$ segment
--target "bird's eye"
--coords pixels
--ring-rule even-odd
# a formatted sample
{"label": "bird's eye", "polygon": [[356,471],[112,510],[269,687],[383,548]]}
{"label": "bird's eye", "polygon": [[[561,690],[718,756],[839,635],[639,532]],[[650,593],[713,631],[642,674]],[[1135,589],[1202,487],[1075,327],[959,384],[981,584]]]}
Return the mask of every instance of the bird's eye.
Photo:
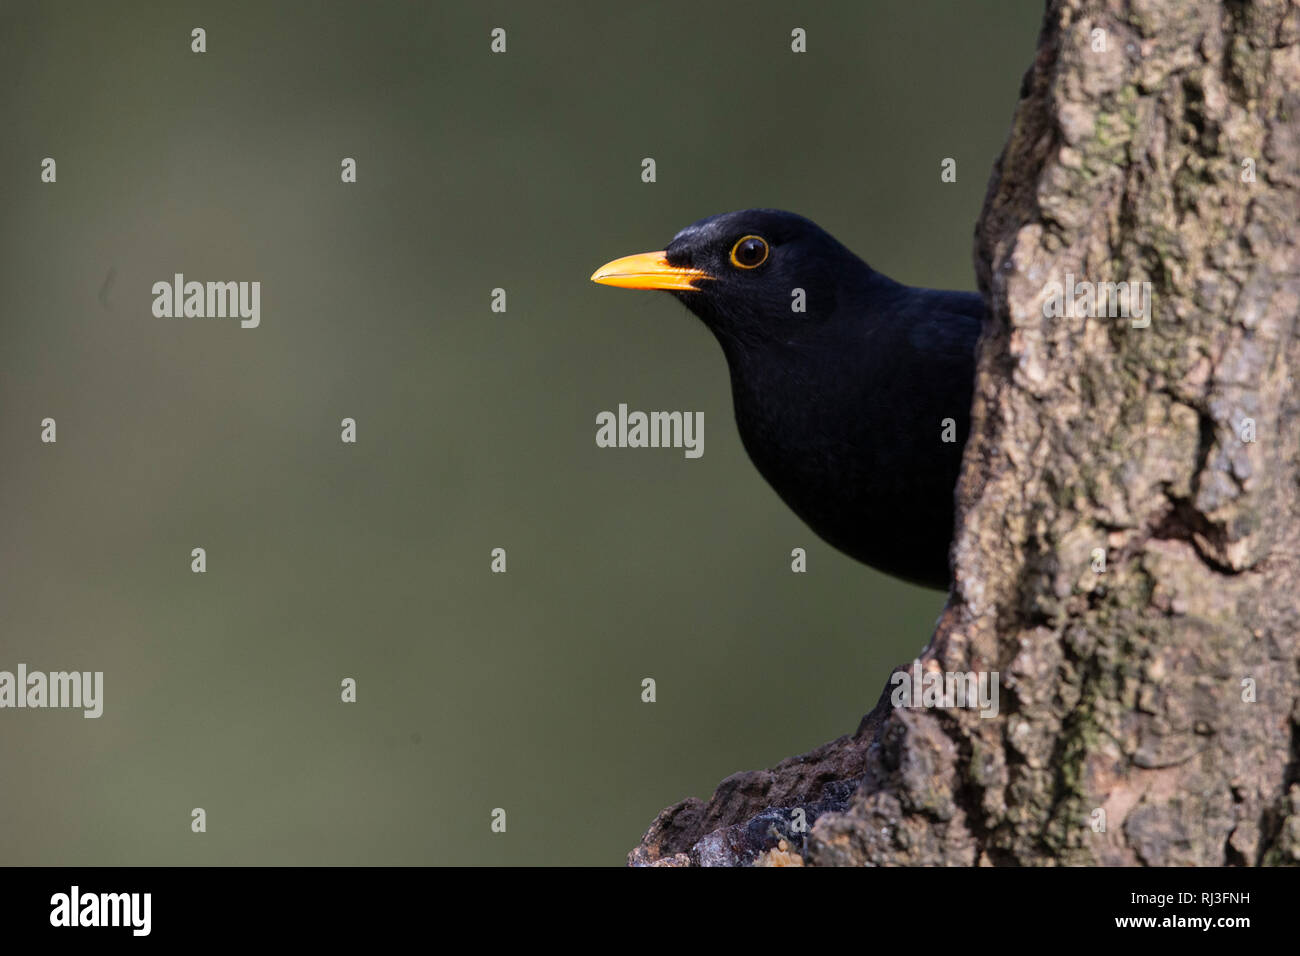
{"label": "bird's eye", "polygon": [[749,235],[738,240],[731,251],[730,258],[733,265],[745,269],[753,269],[763,264],[769,256],[769,247],[767,242],[759,236]]}

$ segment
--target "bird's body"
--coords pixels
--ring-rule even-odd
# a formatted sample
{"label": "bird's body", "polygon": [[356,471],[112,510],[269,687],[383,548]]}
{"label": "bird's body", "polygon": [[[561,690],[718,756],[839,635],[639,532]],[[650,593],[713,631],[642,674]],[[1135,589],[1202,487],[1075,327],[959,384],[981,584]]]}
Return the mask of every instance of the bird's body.
{"label": "bird's body", "polygon": [[946,588],[950,582],[949,551],[953,530],[953,495],[969,424],[975,348],[985,310],[978,294],[921,289],[902,285],[877,272],[809,220],[776,210],[747,210],[704,219],[679,233],[663,252],[617,260],[600,269],[593,279],[632,288],[668,288],[711,329],[721,346],[729,367],[738,432],[753,463],[788,506],[827,542],[866,564],[916,583]]}

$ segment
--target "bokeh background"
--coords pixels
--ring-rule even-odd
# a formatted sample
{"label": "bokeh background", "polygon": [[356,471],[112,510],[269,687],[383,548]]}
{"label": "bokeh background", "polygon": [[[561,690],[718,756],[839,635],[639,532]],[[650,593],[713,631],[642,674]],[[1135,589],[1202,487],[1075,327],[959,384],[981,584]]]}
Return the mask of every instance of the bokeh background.
{"label": "bokeh background", "polygon": [[[807,214],[882,271],[911,284],[973,289],[972,229],[1033,48],[1042,5],[1025,2],[445,3],[3,3],[0,7],[0,176],[0,669],[105,671],[105,715],[89,721],[75,711],[0,710],[0,861],[13,864],[620,864],[660,808],[853,730],[892,668],[925,646],[943,597],[883,577],[826,547],[787,510],[750,465],[735,433],[725,362],[708,332],[670,296],[596,287],[587,276],[608,258],[662,247],[680,227],[712,213],[762,204]],[[618,406],[704,411],[705,455],[595,447],[595,415]],[[151,285],[181,271],[190,279],[262,281],[261,328],[226,320],[153,318]],[[507,548],[508,573],[489,573],[491,548]],[[341,418],[358,420],[358,444],[339,442]],[[489,30],[506,28],[508,53],[489,53]],[[809,550],[808,574],[789,571],[794,546]],[[339,703],[343,677],[359,681],[358,703]],[[358,183],[340,183],[341,158],[357,159]],[[40,421],[57,419],[58,444],[41,444]],[[208,833],[190,833],[191,808],[207,810]],[[507,289],[508,312],[489,311],[490,289]],[[790,53],[792,28],[807,29],[808,53]],[[190,52],[192,27],[206,28],[208,53]],[[207,549],[208,573],[191,573],[190,550]],[[939,181],[944,156],[958,160],[957,183]],[[658,182],[641,183],[641,158],[656,158]],[[57,184],[39,182],[45,156],[57,159]],[[507,809],[507,833],[489,831],[494,807]],[[640,702],[645,676],[657,680],[657,703]]]}

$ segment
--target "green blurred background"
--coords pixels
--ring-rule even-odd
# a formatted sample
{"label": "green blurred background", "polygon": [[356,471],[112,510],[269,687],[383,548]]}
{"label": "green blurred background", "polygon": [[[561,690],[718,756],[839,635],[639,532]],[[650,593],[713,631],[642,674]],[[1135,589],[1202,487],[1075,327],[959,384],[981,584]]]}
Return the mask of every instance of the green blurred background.
{"label": "green blurred background", "polygon": [[[883,272],[913,284],[972,289],[971,233],[1039,26],[1040,2],[403,3],[4,3],[0,10],[0,164],[5,194],[0,259],[0,669],[104,670],[105,715],[91,721],[72,711],[0,710],[0,861],[13,864],[620,864],[660,808],[853,730],[895,666],[926,644],[943,596],[888,579],[830,550],[785,508],[748,462],[734,429],[725,362],[707,330],[669,296],[596,287],[587,276],[612,257],[662,247],[680,227],[711,213],[763,204],[809,215]],[[154,319],[151,286],[178,271],[189,279],[262,281],[261,328],[242,330],[235,319]],[[705,412],[705,454],[596,448],[595,415],[618,406]],[[489,573],[491,548],[508,549],[508,574]],[[339,703],[342,677],[358,679],[359,703]],[[508,53],[489,53],[489,30],[507,29]],[[358,420],[358,444],[339,442],[341,418]],[[808,574],[789,571],[794,546],[808,549]],[[358,183],[340,183],[341,158],[357,159]],[[191,548],[207,548],[208,573],[190,572]],[[189,52],[192,27],[207,29],[207,54]],[[44,417],[58,420],[58,444],[39,442]],[[958,182],[940,183],[942,158],[958,159]],[[191,808],[207,810],[208,833],[190,833]],[[792,28],[807,29],[808,53],[790,53]],[[39,182],[43,157],[57,159],[57,184]],[[508,290],[508,313],[488,310],[495,286]],[[658,182],[641,183],[641,158],[656,158]],[[489,831],[494,807],[507,809],[507,833]],[[645,676],[657,680],[657,703],[640,702]]]}

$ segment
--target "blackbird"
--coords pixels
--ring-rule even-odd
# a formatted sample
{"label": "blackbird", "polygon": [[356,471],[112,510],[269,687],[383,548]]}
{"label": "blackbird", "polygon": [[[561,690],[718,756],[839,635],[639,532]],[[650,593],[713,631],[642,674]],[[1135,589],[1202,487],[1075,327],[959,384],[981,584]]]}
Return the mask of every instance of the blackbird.
{"label": "blackbird", "polygon": [[738,433],[754,465],[788,506],[826,542],[870,566],[913,583],[945,590],[951,583],[949,556],[954,524],[954,492],[969,426],[977,340],[986,310],[979,294],[910,287],[878,273],[809,219],[779,210],[749,209],[705,218],[681,230],[663,250],[615,259],[594,272],[592,281],[620,288],[669,290],[708,327],[720,344],[728,364]]}

